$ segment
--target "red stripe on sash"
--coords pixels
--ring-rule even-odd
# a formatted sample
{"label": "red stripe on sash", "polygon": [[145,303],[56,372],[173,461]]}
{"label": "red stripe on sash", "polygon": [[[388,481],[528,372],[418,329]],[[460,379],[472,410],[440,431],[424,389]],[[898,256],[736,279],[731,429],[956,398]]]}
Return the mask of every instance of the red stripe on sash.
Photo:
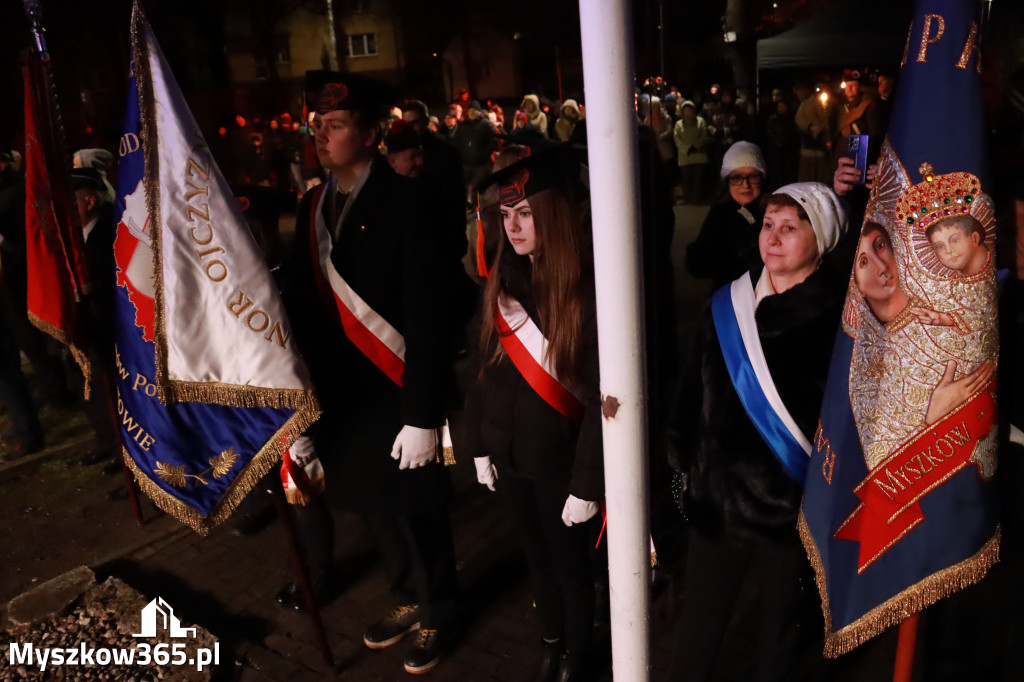
{"label": "red stripe on sash", "polygon": [[500,333],[498,338],[512,362],[531,388],[546,402],[556,410],[578,425],[582,422],[583,406],[581,402],[542,367],[518,338],[503,317],[499,308],[495,317],[496,324]]}
{"label": "red stripe on sash", "polygon": [[341,325],[347,338],[379,369],[398,386],[402,386],[405,361],[374,335],[344,303],[334,291],[320,261],[320,250],[317,235],[316,223],[320,200],[326,183],[317,187],[311,201],[310,244],[314,276],[319,291],[325,302],[334,301],[332,307],[337,311]]}

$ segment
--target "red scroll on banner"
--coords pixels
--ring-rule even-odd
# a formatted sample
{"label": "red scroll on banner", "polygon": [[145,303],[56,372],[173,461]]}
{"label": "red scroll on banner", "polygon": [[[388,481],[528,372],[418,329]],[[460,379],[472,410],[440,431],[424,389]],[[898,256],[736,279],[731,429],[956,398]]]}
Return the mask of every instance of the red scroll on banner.
{"label": "red scroll on banner", "polygon": [[996,413],[996,406],[992,391],[996,386],[992,383],[938,422],[917,434],[877,466],[853,491],[862,502],[836,531],[835,538],[859,542],[858,573],[862,572],[908,532],[925,519],[919,501],[969,464],[979,443],[992,429]]}

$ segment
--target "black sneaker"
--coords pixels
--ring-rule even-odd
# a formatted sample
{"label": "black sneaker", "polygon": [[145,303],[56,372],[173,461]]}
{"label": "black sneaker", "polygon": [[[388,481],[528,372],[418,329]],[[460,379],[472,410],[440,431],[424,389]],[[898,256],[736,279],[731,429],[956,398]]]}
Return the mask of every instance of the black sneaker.
{"label": "black sneaker", "polygon": [[427,672],[436,666],[440,660],[445,650],[445,642],[440,630],[433,628],[421,628],[411,648],[404,659],[404,667],[407,672],[414,674],[419,674]]}
{"label": "black sneaker", "polygon": [[419,610],[417,604],[397,605],[388,616],[367,628],[364,634],[364,644],[371,649],[379,649],[389,647],[403,638],[405,634],[419,627]]}

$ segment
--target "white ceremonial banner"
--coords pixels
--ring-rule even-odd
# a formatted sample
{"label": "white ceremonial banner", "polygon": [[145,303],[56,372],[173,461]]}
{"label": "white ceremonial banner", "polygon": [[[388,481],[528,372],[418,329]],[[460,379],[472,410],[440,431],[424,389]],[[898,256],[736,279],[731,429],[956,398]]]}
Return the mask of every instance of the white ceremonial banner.
{"label": "white ceremonial banner", "polygon": [[[157,378],[163,395],[173,400],[203,400],[237,405],[269,403],[255,398],[254,389],[270,389],[279,397],[268,402],[288,405],[288,391],[308,391],[308,371],[294,349],[290,326],[276,286],[226,180],[216,165],[147,23],[144,28],[150,76],[152,113],[143,111],[143,120],[156,121],[152,136],[157,141],[158,159],[147,158],[146,179],[158,179],[158,195],[148,207],[159,214],[159,238],[157,248]],[[149,164],[158,160],[158,172],[153,174]]]}

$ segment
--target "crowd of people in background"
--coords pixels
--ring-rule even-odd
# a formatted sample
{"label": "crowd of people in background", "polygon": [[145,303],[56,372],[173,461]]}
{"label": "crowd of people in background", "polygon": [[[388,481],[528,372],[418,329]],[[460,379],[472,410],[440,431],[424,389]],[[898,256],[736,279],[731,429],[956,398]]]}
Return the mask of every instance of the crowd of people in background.
{"label": "crowd of people in background", "polygon": [[[894,71],[850,68],[841,74],[797,81],[788,87],[774,87],[761,93],[759,103],[751,94],[720,84],[684,92],[660,78],[649,78],[636,90],[637,123],[653,131],[658,155],[665,167],[678,204],[708,204],[716,197],[717,173],[726,150],[737,141],[753,142],[762,150],[775,187],[800,180],[830,183],[839,159],[846,155],[846,137],[853,132],[869,135],[875,156],[885,135],[895,81]],[[440,116],[422,103],[423,131],[454,146],[462,165],[468,205],[474,204],[473,188],[485,174],[505,141],[521,136],[585,145],[585,99],[580,92],[562,100],[545,97],[540,91],[527,93],[516,103],[475,99],[467,89],[462,89]],[[309,129],[300,114],[285,113],[269,118],[237,116],[234,121],[219,128],[211,142],[230,182],[234,185],[272,187],[297,198],[302,196],[315,164],[303,144]],[[387,123],[402,117],[402,112],[396,109]]]}

